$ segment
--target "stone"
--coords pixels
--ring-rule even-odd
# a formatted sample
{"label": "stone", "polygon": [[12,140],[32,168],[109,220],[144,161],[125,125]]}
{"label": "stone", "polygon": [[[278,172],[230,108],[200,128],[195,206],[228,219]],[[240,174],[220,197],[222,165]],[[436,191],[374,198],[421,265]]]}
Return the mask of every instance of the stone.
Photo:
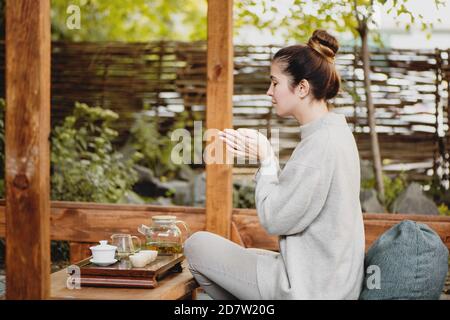
{"label": "stone", "polygon": [[364,213],[385,213],[386,211],[383,207],[379,201],[377,197],[377,192],[373,189],[361,189],[360,195],[360,199],[362,211]]}
{"label": "stone", "polygon": [[130,159],[135,152],[136,152],[136,148],[134,147],[130,141],[127,141],[123,147],[121,148],[120,148],[119,152],[123,154],[124,158],[124,160]]}
{"label": "stone", "polygon": [[191,182],[184,181],[178,180],[170,180],[172,181],[168,181],[161,184],[162,186],[169,190],[173,190],[174,191],[173,202],[177,205],[186,205],[191,206],[193,202],[192,189],[193,187]]}
{"label": "stone", "polygon": [[172,202],[172,200],[170,198],[162,197],[158,197],[155,201],[150,204],[155,205],[166,206],[170,206],[175,205]]}
{"label": "stone", "polygon": [[127,191],[124,196],[121,200],[120,202],[122,203],[131,204],[145,204],[146,202],[145,200],[141,198],[138,194],[132,191]]}
{"label": "stone", "polygon": [[134,192],[141,196],[149,197],[153,197],[164,196],[168,190],[160,180],[154,176],[153,172],[149,169],[145,167],[138,165],[134,165],[134,169],[135,169],[138,175],[138,180],[132,188]]}
{"label": "stone", "polygon": [[374,179],[375,175],[374,174],[374,169],[371,161],[367,160],[361,160],[360,163],[361,177],[361,181],[367,180]]}
{"label": "stone", "polygon": [[195,173],[193,169],[192,169],[187,165],[182,165],[179,170],[177,174],[177,178],[186,181],[193,181],[193,180],[195,177]]}
{"label": "stone", "polygon": [[435,203],[425,195],[420,184],[413,182],[402,192],[394,202],[392,208],[393,213],[410,214],[438,215],[439,215],[439,210]]}
{"label": "stone", "polygon": [[196,175],[194,179],[193,190],[194,206],[205,206],[206,202],[206,172],[202,172],[202,173]]}

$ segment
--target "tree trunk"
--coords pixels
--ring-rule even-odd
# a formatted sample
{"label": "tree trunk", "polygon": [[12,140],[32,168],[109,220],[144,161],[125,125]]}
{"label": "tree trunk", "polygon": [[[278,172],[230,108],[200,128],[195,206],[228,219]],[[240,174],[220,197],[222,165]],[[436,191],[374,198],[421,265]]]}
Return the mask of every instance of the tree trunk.
{"label": "tree trunk", "polygon": [[375,114],[375,110],[372,99],[370,73],[370,54],[368,44],[368,38],[367,25],[360,27],[361,45],[361,50],[364,78],[364,86],[366,98],[366,104],[368,112],[368,120],[370,131],[371,145],[373,160],[374,170],[376,181],[376,185],[379,199],[384,207],[385,205],[385,197],[380,150],[376,129]]}

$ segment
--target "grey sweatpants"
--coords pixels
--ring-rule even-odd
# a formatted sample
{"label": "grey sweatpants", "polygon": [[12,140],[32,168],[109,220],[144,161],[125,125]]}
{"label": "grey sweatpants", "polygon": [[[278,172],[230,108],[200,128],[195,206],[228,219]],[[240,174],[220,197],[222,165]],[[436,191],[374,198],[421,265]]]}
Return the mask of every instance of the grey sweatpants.
{"label": "grey sweatpants", "polygon": [[257,300],[262,299],[257,283],[257,255],[277,255],[280,254],[272,251],[254,248],[245,248],[225,238],[209,232],[201,231],[193,234],[186,241],[184,247],[184,253],[189,264],[189,268],[194,277],[199,284],[205,291],[209,295],[214,299],[223,300],[237,299],[246,300]]}

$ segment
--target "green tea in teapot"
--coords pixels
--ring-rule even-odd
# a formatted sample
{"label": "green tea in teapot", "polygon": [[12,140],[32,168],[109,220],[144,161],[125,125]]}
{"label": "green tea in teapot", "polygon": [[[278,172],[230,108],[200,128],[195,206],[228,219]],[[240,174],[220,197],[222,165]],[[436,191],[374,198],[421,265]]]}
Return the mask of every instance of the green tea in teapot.
{"label": "green tea in teapot", "polygon": [[[152,225],[149,227],[143,224],[137,229],[140,233],[146,236],[146,248],[149,250],[157,250],[159,255],[167,255],[179,253],[183,253],[183,244],[186,238],[189,237],[190,232],[188,226],[182,221],[176,219],[176,216],[160,215],[152,216]],[[183,226],[184,232],[181,231],[176,224],[180,224]]]}
{"label": "green tea in teapot", "polygon": [[146,243],[147,250],[157,250],[159,255],[169,255],[183,252],[182,245],[178,243],[172,242],[150,242]]}

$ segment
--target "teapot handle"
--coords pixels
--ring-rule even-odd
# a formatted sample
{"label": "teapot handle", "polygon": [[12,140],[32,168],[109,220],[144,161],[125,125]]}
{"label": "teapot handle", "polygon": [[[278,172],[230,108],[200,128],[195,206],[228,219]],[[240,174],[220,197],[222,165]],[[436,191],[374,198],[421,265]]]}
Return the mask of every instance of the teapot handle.
{"label": "teapot handle", "polygon": [[191,233],[189,228],[185,222],[181,220],[178,220],[174,222],[177,224],[179,223],[182,224],[185,230],[187,235],[185,237],[183,241],[183,245],[185,241],[185,240],[190,237]]}
{"label": "teapot handle", "polygon": [[131,236],[132,242],[135,238],[138,243],[138,248],[137,250],[135,246],[134,250],[134,253],[139,251],[142,250],[142,244],[140,239],[136,236]]}
{"label": "teapot handle", "polygon": [[148,231],[150,228],[143,224],[140,224],[142,225],[137,228],[138,232],[145,236],[146,236]]}

